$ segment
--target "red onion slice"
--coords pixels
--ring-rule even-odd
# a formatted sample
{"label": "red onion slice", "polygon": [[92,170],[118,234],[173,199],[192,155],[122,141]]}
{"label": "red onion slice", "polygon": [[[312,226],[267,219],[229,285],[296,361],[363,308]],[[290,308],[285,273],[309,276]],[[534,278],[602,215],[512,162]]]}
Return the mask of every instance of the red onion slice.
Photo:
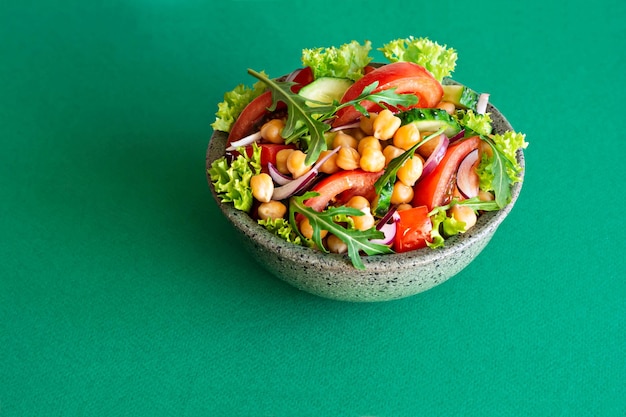
{"label": "red onion slice", "polygon": [[434,170],[436,166],[440,163],[445,154],[449,144],[449,139],[443,134],[441,134],[441,139],[439,139],[439,143],[435,149],[427,159],[424,164],[421,176],[422,178],[424,177]]}
{"label": "red onion slice", "polygon": [[460,132],[453,136],[454,137],[449,138],[449,143],[451,144],[461,139],[465,136],[465,130],[464,128],[460,130]]}
{"label": "red onion slice", "polygon": [[468,198],[472,198],[477,196],[479,192],[479,177],[475,170],[475,167],[478,160],[478,149],[475,149],[468,154],[463,160],[459,166],[456,177],[457,187],[464,197]]}
{"label": "red onion slice", "polygon": [[360,127],[360,121],[359,121],[345,125],[336,127],[330,129],[330,132],[334,132],[346,129],[356,128]]}
{"label": "red onion slice", "polygon": [[258,141],[262,138],[260,131],[255,133],[254,133],[236,141],[232,142],[231,142],[230,146],[225,149],[227,151],[233,151],[242,146],[246,146]]}
{"label": "red onion slice", "polygon": [[[391,218],[394,220],[391,222],[387,222],[383,223],[379,228],[377,225],[377,229],[383,233],[383,238],[379,239],[371,239],[370,242],[377,244],[388,245],[392,244],[394,240],[396,233],[397,227],[397,223],[400,218],[399,214],[394,210]],[[380,224],[383,222],[379,222],[379,226]]]}
{"label": "red onion slice", "polygon": [[294,81],[294,80],[302,70],[302,68],[300,68],[293,71],[288,75],[287,76],[284,81],[287,82],[289,82]]}
{"label": "red onion slice", "polygon": [[397,212],[397,206],[393,205],[387,212],[378,222],[376,226],[377,230],[380,230],[381,227],[392,219]]}
{"label": "red onion slice", "polygon": [[312,170],[298,178],[291,181],[282,186],[276,187],[274,189],[272,197],[272,200],[283,200],[292,196],[307,188],[313,181],[316,177],[317,173]]}
{"label": "red onion slice", "polygon": [[268,172],[270,176],[275,183],[280,186],[288,183],[294,179],[280,172],[273,163],[269,162],[268,163]]}
{"label": "red onion slice", "polygon": [[485,93],[483,93],[479,95],[479,96],[476,107],[476,113],[479,114],[485,114],[489,98],[489,94]]}

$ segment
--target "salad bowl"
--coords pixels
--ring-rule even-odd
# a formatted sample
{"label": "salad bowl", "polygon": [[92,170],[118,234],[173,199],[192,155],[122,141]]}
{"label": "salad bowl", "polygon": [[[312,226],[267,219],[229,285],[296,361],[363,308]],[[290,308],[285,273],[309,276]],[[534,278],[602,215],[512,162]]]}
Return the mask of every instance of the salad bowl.
{"label": "salad bowl", "polygon": [[[395,300],[415,295],[443,283],[459,273],[475,259],[488,244],[500,225],[512,210],[519,195],[523,182],[520,176],[520,181],[512,185],[510,202],[500,210],[485,212],[479,216],[476,225],[465,233],[447,238],[444,247],[435,249],[426,248],[406,252],[362,257],[365,269],[355,269],[347,255],[326,253],[306,247],[298,246],[281,239],[261,226],[245,212],[235,209],[232,204],[222,203],[209,181],[209,187],[221,211],[240,237],[242,243],[248,254],[273,275],[301,290],[324,298],[352,302],[377,302]],[[207,170],[214,161],[224,155],[228,134],[220,131],[215,131],[210,140],[206,155]],[[494,134],[512,130],[512,126],[497,108],[489,103],[487,110],[492,116]],[[516,155],[523,174],[524,162],[523,153],[520,149]]]}

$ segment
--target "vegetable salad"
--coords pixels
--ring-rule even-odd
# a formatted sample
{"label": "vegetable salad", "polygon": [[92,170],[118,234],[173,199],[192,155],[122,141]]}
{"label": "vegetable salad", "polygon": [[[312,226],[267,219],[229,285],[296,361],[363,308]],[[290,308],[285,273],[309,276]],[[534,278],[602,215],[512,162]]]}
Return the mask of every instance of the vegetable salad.
{"label": "vegetable salad", "polygon": [[514,131],[494,133],[487,107],[489,96],[450,80],[457,58],[456,50],[424,38],[409,37],[392,41],[379,48],[388,64],[372,64],[371,42],[351,42],[338,47],[303,49],[302,66],[286,76],[271,78],[265,73],[249,69],[248,73],[258,81],[251,87],[240,85],[225,94],[212,127],[228,134],[226,154],[212,163],[208,171],[214,189],[220,200],[248,213],[270,232],[296,245],[307,246],[320,251],[346,254],[355,268],[365,268],[361,257],[443,247],[447,238],[470,230],[482,213],[501,209],[511,201],[511,185],[521,180],[522,169],[515,156],[527,146],[525,135]]}

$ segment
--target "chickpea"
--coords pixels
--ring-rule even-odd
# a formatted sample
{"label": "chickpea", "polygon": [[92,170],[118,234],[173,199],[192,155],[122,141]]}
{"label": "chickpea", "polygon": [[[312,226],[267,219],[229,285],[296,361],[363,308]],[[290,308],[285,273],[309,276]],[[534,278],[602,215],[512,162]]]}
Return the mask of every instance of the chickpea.
{"label": "chickpea", "polygon": [[[314,232],[312,227],[308,218],[304,218],[304,219],[300,221],[299,226],[300,231],[304,237],[308,239],[312,239],[313,235]],[[324,238],[328,234],[328,230],[321,230],[320,233],[321,238]]]}
{"label": "chickpea", "polygon": [[413,199],[414,193],[413,187],[406,185],[400,181],[396,181],[394,185],[390,201],[394,204],[410,203]]}
{"label": "chickpea", "polygon": [[[417,152],[424,158],[428,158],[439,145],[442,140],[444,140],[443,134],[431,139],[417,148]],[[432,134],[431,132],[424,132],[422,137],[426,137]]]}
{"label": "chickpea", "polygon": [[465,222],[465,231],[466,231],[475,225],[477,220],[477,216],[473,209],[467,206],[458,205],[454,205],[454,206],[450,208],[450,215],[454,217],[458,221]]}
{"label": "chickpea", "polygon": [[340,130],[333,139],[332,145],[333,149],[340,147],[348,147],[356,149],[358,145],[358,140],[352,136],[347,134]]}
{"label": "chickpea", "polygon": [[391,145],[387,145],[383,150],[383,153],[385,157],[386,161],[386,165],[390,165],[388,164],[395,158],[403,154],[404,150],[395,146]]}
{"label": "chickpea", "polygon": [[345,133],[353,137],[359,141],[366,136],[369,136],[358,127],[355,128],[345,129]]}
{"label": "chickpea", "polygon": [[373,128],[373,136],[374,136],[381,140],[387,140],[392,138],[394,134],[401,124],[401,119],[393,114],[389,109],[383,109],[378,115],[375,119],[372,124]]}
{"label": "chickpea", "polygon": [[361,168],[365,171],[370,172],[377,172],[383,170],[385,166],[386,159],[382,151],[375,148],[370,147],[366,147],[361,155],[359,163]]}
{"label": "chickpea", "polygon": [[295,150],[290,153],[287,159],[286,164],[288,171],[292,174],[293,178],[297,178],[307,173],[312,167],[305,164],[306,154],[299,150]]}
{"label": "chickpea", "polygon": [[[337,162],[337,153],[332,154],[319,168],[319,172],[328,174],[332,174],[337,172],[341,169],[337,165],[336,160]],[[333,151],[326,150],[321,152],[318,161],[327,156],[327,155]]]}
{"label": "chickpea", "polygon": [[374,130],[373,125],[374,120],[375,120],[378,115],[378,113],[369,113],[369,117],[361,117],[360,122],[360,129],[367,135],[373,135]]}
{"label": "chickpea", "polygon": [[495,198],[493,194],[491,192],[487,191],[479,190],[478,197],[480,201],[493,201]]}
{"label": "chickpea", "polygon": [[278,144],[284,143],[284,139],[281,134],[285,124],[284,120],[280,119],[272,119],[267,122],[262,126],[260,131],[262,138],[271,143]]}
{"label": "chickpea", "polygon": [[418,154],[416,154],[405,161],[405,163],[398,169],[397,174],[397,178],[404,184],[412,187],[420,177],[422,173],[424,161]]}
{"label": "chickpea", "polygon": [[287,207],[283,203],[279,201],[272,200],[268,202],[260,204],[257,210],[258,217],[263,220],[283,218],[287,211]]}
{"label": "chickpea", "polygon": [[382,150],[382,146],[380,142],[376,137],[372,136],[366,136],[359,141],[357,149],[360,155],[361,154],[362,155],[365,148],[370,147],[380,150]]}
{"label": "chickpea", "polygon": [[399,127],[395,133],[393,137],[393,145],[397,147],[405,150],[409,149],[416,144],[421,140],[420,132],[416,124],[412,123],[407,124]]}
{"label": "chickpea", "polygon": [[329,234],[326,239],[327,248],[330,252],[339,254],[346,253],[348,249],[347,244],[339,238],[333,234]]}
{"label": "chickpea", "polygon": [[356,169],[360,167],[360,156],[358,152],[355,148],[347,147],[343,147],[337,152],[337,156],[336,163],[339,168],[346,170],[352,170]]}
{"label": "chickpea", "polygon": [[370,203],[368,199],[362,196],[357,195],[350,198],[346,204],[345,203],[346,207],[355,208],[361,210],[366,208],[369,209],[370,207]]}
{"label": "chickpea", "polygon": [[402,203],[397,206],[396,210],[399,211],[407,210],[412,208],[412,205],[408,203]]}
{"label": "chickpea", "polygon": [[354,223],[354,227],[358,230],[367,230],[375,226],[375,221],[374,217],[371,212],[369,200],[362,196],[353,196],[346,204],[346,206],[357,209],[363,212],[363,215],[357,216],[350,216]]}
{"label": "chickpea", "polygon": [[444,110],[449,114],[451,115],[455,113],[456,109],[456,107],[454,103],[445,101],[441,101],[437,106],[438,109],[440,109]]}
{"label": "chickpea", "polygon": [[362,230],[361,231],[370,229],[375,226],[375,219],[373,215],[369,211],[369,209],[363,209],[368,211],[361,216],[351,216],[354,223],[354,227],[358,230]]}
{"label": "chickpea", "polygon": [[268,174],[264,173],[260,173],[252,176],[250,180],[250,184],[253,196],[259,201],[263,203],[266,203],[270,201],[274,190],[274,186],[272,178]]}
{"label": "chickpea", "polygon": [[283,149],[279,151],[278,151],[276,155],[276,167],[279,172],[283,174],[290,174],[290,172],[288,168],[287,167],[287,162],[289,155],[295,150],[293,149]]}

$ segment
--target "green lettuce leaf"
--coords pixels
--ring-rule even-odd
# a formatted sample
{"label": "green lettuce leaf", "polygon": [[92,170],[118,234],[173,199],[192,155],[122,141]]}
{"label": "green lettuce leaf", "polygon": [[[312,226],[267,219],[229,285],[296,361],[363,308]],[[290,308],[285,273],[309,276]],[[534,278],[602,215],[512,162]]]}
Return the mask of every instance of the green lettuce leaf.
{"label": "green lettuce leaf", "polygon": [[224,100],[218,104],[218,110],[215,114],[217,119],[211,125],[213,129],[218,131],[229,132],[234,122],[248,104],[254,99],[263,93],[265,89],[265,85],[259,81],[254,84],[251,88],[241,84],[237,86],[231,91],[224,94]]}
{"label": "green lettuce leaf", "polygon": [[253,196],[250,184],[250,180],[252,176],[259,173],[261,165],[260,162],[261,148],[254,144],[252,157],[248,157],[246,153],[243,149],[239,149],[239,154],[229,166],[226,157],[222,157],[214,161],[209,169],[207,170],[216,193],[223,203],[233,203],[235,208],[249,213],[253,203]]}
{"label": "green lettuce leaf", "polygon": [[272,233],[288,242],[298,245],[303,245],[310,246],[310,244],[306,243],[306,239],[301,238],[293,229],[291,225],[287,219],[281,218],[274,219],[268,218],[270,219],[261,220],[263,219],[258,220],[258,224],[263,226]]}
{"label": "green lettuce leaf", "polygon": [[487,136],[491,134],[493,129],[492,124],[492,120],[489,113],[479,114],[475,113],[473,110],[470,109],[466,110],[458,110],[456,113],[456,117],[458,120],[460,125],[467,129],[469,129],[479,135]]}
{"label": "green lettuce leaf", "polygon": [[411,36],[408,38],[395,40],[388,43],[379,49],[387,59],[391,62],[403,61],[415,63],[424,67],[440,82],[446,77],[450,76],[456,67],[457,53],[453,48],[448,48],[426,38],[415,38]]}
{"label": "green lettuce leaf", "polygon": [[355,81],[361,78],[364,74],[364,69],[372,59],[369,55],[371,48],[371,42],[367,41],[362,45],[355,40],[348,44],[343,44],[340,48],[335,47],[303,49],[302,54],[302,62],[305,67],[308,66],[312,68],[315,78],[324,77],[347,78]]}

